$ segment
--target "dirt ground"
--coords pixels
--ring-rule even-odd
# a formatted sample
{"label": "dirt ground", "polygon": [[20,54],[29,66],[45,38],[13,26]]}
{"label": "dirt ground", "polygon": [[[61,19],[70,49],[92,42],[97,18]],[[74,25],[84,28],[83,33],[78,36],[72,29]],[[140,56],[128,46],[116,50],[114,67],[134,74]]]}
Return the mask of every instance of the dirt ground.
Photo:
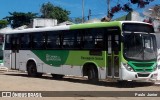
{"label": "dirt ground", "polygon": [[[41,78],[37,78],[29,77],[28,78],[27,73],[16,71],[11,70],[7,71],[1,71],[0,74],[0,91],[3,92],[14,92],[12,91],[19,92],[43,92],[42,96],[47,96],[47,95],[51,96],[54,94],[59,93],[58,91],[62,92],[59,97],[42,97],[36,98],[36,100],[45,100],[43,99],[50,100],[97,100],[109,100],[107,99],[114,100],[120,99],[123,100],[135,100],[133,99],[139,100],[143,98],[141,97],[126,97],[132,94],[132,91],[135,96],[136,91],[147,91],[148,93],[152,93],[155,91],[156,94],[158,92],[156,91],[160,91],[160,85],[156,85],[148,83],[132,83],[126,87],[124,87],[120,86],[117,82],[113,82],[101,81],[95,84],[91,83],[90,83],[85,79],[80,77],[76,77],[66,76],[62,79],[60,80],[55,80],[48,74],[43,75]],[[116,94],[117,95],[121,94],[124,96],[122,97],[114,97],[114,95],[112,94],[108,97],[104,97],[107,95],[100,95],[98,94],[112,93],[114,90]],[[21,100],[22,98],[15,97],[13,98],[4,97],[0,97],[1,99],[6,100],[12,99],[13,100]],[[144,97],[144,99],[148,100],[152,100],[159,99],[160,96],[160,93],[157,94],[159,97]],[[26,97],[22,99],[31,100],[35,100],[33,97],[27,98]],[[66,96],[65,93],[71,93],[74,92],[73,95]],[[45,91],[53,91],[48,93],[43,93]],[[73,91],[71,92],[66,92],[68,91]],[[110,91],[110,92],[106,92],[106,91]],[[0,96],[2,96],[1,93]],[[126,91],[127,91],[129,92],[125,92]],[[82,94],[85,93],[87,94]]]}

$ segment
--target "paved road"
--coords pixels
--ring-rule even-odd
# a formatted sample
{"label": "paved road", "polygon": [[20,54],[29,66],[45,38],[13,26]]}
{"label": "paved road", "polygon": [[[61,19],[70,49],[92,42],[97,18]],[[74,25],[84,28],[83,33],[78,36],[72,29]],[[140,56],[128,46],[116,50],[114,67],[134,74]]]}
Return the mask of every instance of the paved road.
{"label": "paved road", "polygon": [[[123,92],[114,92],[118,94],[116,95],[122,94],[122,95],[126,94],[126,96],[130,95],[123,91],[133,91],[131,92],[140,91],[148,91],[150,94],[150,91],[160,91],[160,86],[147,83],[132,83],[132,85],[127,87],[122,87],[115,82],[110,82],[102,81],[96,84],[92,84],[87,81],[86,79],[79,77],[74,77],[68,76],[64,78],[61,80],[55,80],[48,74],[42,76],[42,78],[36,78],[28,77],[26,73],[15,71],[9,70],[11,71],[5,72],[0,72],[0,91],[43,91],[78,91],[77,94],[79,96],[83,96],[83,94],[78,94],[79,91],[84,91],[87,93],[84,95],[86,96],[88,95],[92,97],[66,97],[61,97],[47,98],[45,96],[45,99],[50,100],[58,100],[56,99],[67,100],[104,100],[108,99],[115,100],[120,99],[124,100],[124,99],[128,100],[128,97],[95,97],[95,95],[99,95],[97,94],[102,92],[97,92],[92,94],[92,92],[96,91],[121,91]],[[145,99],[152,100],[158,99],[157,97],[153,97],[149,98],[150,97],[145,97]],[[13,99],[18,100],[16,99],[20,100],[22,98],[11,98]],[[131,100],[135,99],[135,98],[131,97],[130,96],[130,100]],[[143,99],[141,98],[137,98],[136,96],[136,99],[137,100]],[[28,98],[33,100],[36,98]],[[44,100],[44,98],[38,98],[41,100],[41,99]],[[27,100],[29,99],[27,98],[23,98]],[[85,91],[91,91],[91,92],[87,92]],[[7,98],[2,98],[5,99],[9,99]]]}

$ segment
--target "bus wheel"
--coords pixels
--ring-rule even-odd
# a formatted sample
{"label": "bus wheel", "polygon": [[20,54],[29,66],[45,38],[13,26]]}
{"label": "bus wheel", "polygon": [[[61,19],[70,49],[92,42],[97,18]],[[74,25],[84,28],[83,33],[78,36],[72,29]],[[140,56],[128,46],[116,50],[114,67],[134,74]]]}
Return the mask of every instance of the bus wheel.
{"label": "bus wheel", "polygon": [[51,74],[54,79],[59,80],[63,78],[65,76],[63,75],[55,74]]}
{"label": "bus wheel", "polygon": [[36,77],[42,77],[43,73],[38,73],[38,71]]}
{"label": "bus wheel", "polygon": [[98,82],[98,76],[94,68],[90,68],[89,70],[88,68],[88,78],[89,82],[95,83]]}
{"label": "bus wheel", "polygon": [[41,77],[42,75],[42,73],[38,73],[37,71],[36,64],[33,62],[29,62],[28,67],[27,65],[28,76],[33,77]]}

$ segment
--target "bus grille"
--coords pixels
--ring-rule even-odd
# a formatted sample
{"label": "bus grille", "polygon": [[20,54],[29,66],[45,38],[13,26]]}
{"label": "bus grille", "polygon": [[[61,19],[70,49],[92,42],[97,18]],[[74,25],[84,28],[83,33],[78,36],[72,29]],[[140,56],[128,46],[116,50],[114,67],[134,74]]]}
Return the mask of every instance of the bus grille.
{"label": "bus grille", "polygon": [[134,66],[139,67],[150,67],[154,65],[154,63],[132,63]]}
{"label": "bus grille", "polygon": [[150,75],[148,74],[144,74],[138,73],[138,77],[148,77]]}
{"label": "bus grille", "polygon": [[135,69],[136,72],[151,72],[152,71],[151,67],[150,69],[144,69],[146,70],[142,69]]}
{"label": "bus grille", "polygon": [[141,62],[129,62],[129,65],[132,66],[133,70],[136,72],[151,72],[155,70],[153,69],[156,63],[154,62],[149,62],[147,63],[143,62],[145,63]]}

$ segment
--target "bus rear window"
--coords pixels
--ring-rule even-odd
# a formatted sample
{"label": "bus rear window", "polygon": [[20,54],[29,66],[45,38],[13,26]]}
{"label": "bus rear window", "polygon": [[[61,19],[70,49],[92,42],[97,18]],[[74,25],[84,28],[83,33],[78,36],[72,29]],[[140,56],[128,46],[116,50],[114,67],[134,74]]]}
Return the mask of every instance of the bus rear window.
{"label": "bus rear window", "polygon": [[154,29],[152,25],[145,24],[137,23],[124,23],[123,26],[123,31],[136,32],[141,32],[154,33]]}

